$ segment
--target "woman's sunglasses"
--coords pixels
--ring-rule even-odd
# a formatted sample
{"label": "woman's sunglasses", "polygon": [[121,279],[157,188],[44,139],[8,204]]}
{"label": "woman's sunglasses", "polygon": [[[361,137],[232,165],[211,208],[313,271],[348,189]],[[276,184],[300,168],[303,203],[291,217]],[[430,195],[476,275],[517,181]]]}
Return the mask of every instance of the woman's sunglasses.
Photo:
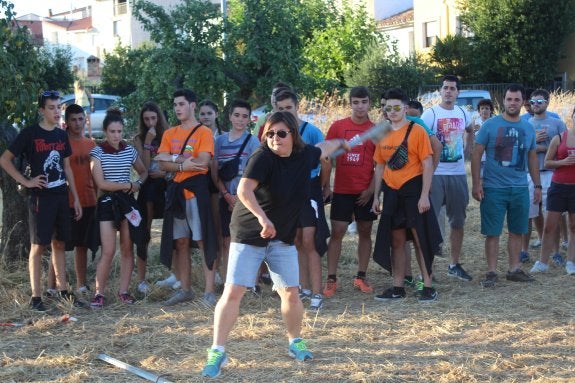
{"label": "woman's sunglasses", "polygon": [[277,131],[277,132],[273,130],[270,130],[266,132],[266,137],[271,139],[272,138],[277,134],[277,136],[283,139],[287,137],[287,136],[290,132],[285,130],[281,130]]}

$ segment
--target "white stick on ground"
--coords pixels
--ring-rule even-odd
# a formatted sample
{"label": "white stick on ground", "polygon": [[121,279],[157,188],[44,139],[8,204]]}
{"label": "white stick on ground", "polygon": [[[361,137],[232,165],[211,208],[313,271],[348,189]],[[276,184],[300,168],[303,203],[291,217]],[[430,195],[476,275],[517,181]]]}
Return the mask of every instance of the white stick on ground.
{"label": "white stick on ground", "polygon": [[157,375],[150,372],[128,364],[109,356],[105,354],[98,354],[97,358],[129,372],[150,381],[157,383],[173,383],[159,375]]}

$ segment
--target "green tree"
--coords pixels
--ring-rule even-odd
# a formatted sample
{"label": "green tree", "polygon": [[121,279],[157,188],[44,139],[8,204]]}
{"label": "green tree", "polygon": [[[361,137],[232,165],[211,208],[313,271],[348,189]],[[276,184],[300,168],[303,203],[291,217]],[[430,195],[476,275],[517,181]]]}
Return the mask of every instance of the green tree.
{"label": "green tree", "polygon": [[325,28],[314,30],[312,38],[307,43],[303,52],[305,59],[303,72],[316,81],[316,88],[328,90],[334,87],[346,87],[345,74],[353,71],[358,65],[374,42],[382,41],[382,35],[377,32],[375,21],[369,17],[364,6],[353,7],[345,0],[341,13],[335,12],[328,16]]}
{"label": "green tree", "polygon": [[432,62],[436,65],[440,73],[447,73],[456,75],[464,82],[472,83],[475,82],[482,82],[484,77],[484,71],[476,58],[477,51],[472,39],[461,35],[449,35],[442,39],[438,39],[436,45],[432,48],[431,58]]}
{"label": "green tree", "polygon": [[119,45],[110,53],[104,53],[104,60],[105,64],[102,69],[101,82],[101,87],[104,93],[108,94],[117,95],[123,97],[127,96],[137,90],[137,79],[139,74],[142,69],[141,59],[145,56],[146,49],[141,49],[133,50],[128,47],[123,47]]}
{"label": "green tree", "polygon": [[[297,88],[306,88],[306,78],[301,74],[302,64],[301,56],[304,43],[305,32],[302,25],[310,26],[314,23],[304,13],[303,5],[296,1],[287,1],[231,0],[227,29],[228,34],[225,43],[225,55],[226,75],[233,80],[237,88],[236,96],[245,99],[253,101],[261,101],[269,99],[269,94],[274,83],[280,80],[287,82]],[[310,3],[317,5],[318,1]]]}
{"label": "green tree", "polygon": [[540,85],[554,78],[557,62],[562,57],[565,40],[575,29],[575,2],[571,0],[517,0],[511,1],[489,0],[460,0],[460,7],[462,11],[461,20],[475,35],[476,53],[474,58],[484,71],[484,82],[521,82],[527,84]]}
{"label": "green tree", "polygon": [[385,42],[381,43],[375,42],[369,47],[367,55],[359,62],[357,68],[346,71],[346,82],[349,87],[354,86],[367,85],[373,93],[372,97],[377,97],[387,89],[393,87],[398,87],[402,89],[411,97],[417,96],[420,86],[424,84],[433,82],[436,72],[425,63],[417,56],[406,58],[401,57],[394,43],[390,48]]}
{"label": "green tree", "polygon": [[[36,120],[37,116],[36,100],[39,91],[45,84],[42,77],[44,72],[27,28],[20,27],[14,18],[13,4],[4,0],[0,0],[0,9],[4,14],[4,18],[0,19],[0,76],[2,83],[0,90],[0,147],[3,152],[11,141],[15,138],[17,131],[12,124],[22,125]],[[26,257],[29,250],[27,208],[25,201],[17,191],[17,186],[10,176],[3,172],[0,181],[3,198],[2,226],[0,234],[0,254],[7,260],[22,259]]]}
{"label": "green tree", "polygon": [[39,48],[39,59],[44,72],[43,78],[46,83],[46,88],[49,89],[59,90],[63,92],[68,92],[73,90],[74,75],[71,68],[72,54],[69,47],[64,48],[57,46],[46,46]]}

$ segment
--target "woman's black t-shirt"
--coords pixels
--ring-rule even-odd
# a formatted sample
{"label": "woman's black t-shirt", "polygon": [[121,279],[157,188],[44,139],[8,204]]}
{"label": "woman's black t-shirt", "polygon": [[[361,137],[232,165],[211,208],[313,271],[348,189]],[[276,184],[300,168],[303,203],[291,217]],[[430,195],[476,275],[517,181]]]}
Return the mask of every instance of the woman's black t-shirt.
{"label": "woman's black t-shirt", "polygon": [[309,203],[310,187],[310,171],[318,165],[321,149],[307,144],[302,151],[292,154],[288,157],[281,157],[276,155],[267,148],[263,146],[256,150],[250,158],[243,173],[243,178],[255,179],[259,184],[254,191],[256,199],[263,210],[274,225],[277,233],[275,238],[261,238],[260,233],[262,228],[257,219],[239,199],[232,213],[230,228],[231,234],[231,241],[256,246],[265,247],[270,240],[278,240],[291,245],[294,241],[300,212],[305,203]]}

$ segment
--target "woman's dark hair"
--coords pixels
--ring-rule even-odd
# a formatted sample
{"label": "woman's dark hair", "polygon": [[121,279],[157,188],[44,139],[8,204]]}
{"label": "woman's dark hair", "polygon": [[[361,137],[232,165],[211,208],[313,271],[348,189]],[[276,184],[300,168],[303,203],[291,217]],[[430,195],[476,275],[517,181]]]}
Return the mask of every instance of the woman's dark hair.
{"label": "woman's dark hair", "polygon": [[[201,108],[201,107],[206,106],[210,108],[217,114],[219,111],[218,106],[212,101],[208,99],[206,99],[201,101],[198,105],[198,113]],[[216,116],[215,122],[218,134],[221,135],[222,133],[219,121],[217,117]]]}
{"label": "woman's dark hair", "polygon": [[106,131],[109,125],[114,122],[118,122],[124,126],[124,121],[122,115],[122,113],[119,108],[113,107],[111,108],[110,108],[106,111],[106,115],[103,121],[103,130]]}
{"label": "woman's dark hair", "polygon": [[156,127],[156,137],[161,141],[164,132],[168,129],[168,125],[164,114],[156,103],[152,101],[147,101],[149,102],[144,103],[142,107],[139,115],[138,132],[137,136],[143,144],[149,128],[145,125],[143,116],[145,112],[152,112],[156,114],[158,123]]}
{"label": "woman's dark hair", "polygon": [[266,135],[269,130],[275,125],[279,123],[284,123],[288,128],[292,137],[293,143],[293,147],[292,151],[297,152],[302,151],[306,145],[301,136],[299,130],[298,122],[294,116],[290,112],[282,111],[274,112],[267,120],[264,127],[262,135],[262,144],[267,147],[267,140]]}
{"label": "woman's dark hair", "polygon": [[494,111],[494,107],[492,101],[489,99],[482,99],[478,102],[477,107],[477,111],[479,111],[482,105],[483,106],[487,106],[490,108],[492,115]]}

